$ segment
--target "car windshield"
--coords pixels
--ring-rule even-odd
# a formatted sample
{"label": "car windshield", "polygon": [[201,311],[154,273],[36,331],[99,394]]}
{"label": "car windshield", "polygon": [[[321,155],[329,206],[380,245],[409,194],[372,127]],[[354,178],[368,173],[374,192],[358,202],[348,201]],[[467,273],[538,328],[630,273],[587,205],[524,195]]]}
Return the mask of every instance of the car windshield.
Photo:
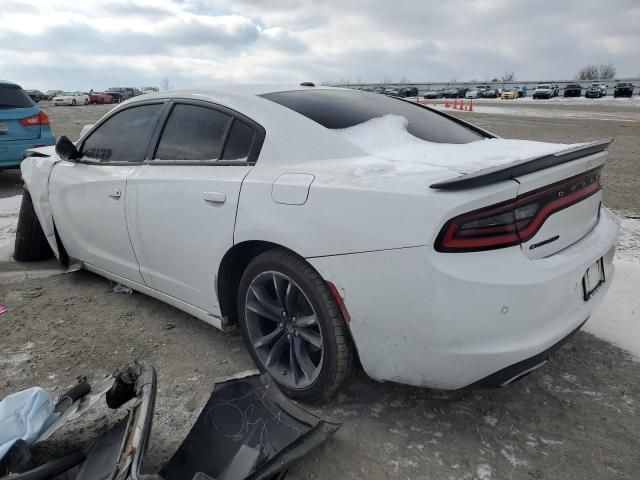
{"label": "car windshield", "polygon": [[28,108],[34,106],[34,102],[22,88],[16,85],[0,84],[0,109],[21,108]]}
{"label": "car windshield", "polygon": [[408,121],[407,129],[412,135],[427,141],[441,143],[467,143],[484,138],[481,134],[442,115],[414,103],[399,99],[355,91],[322,89],[268,93],[260,96],[290,109],[330,129],[344,129],[390,114],[405,117]]}
{"label": "car windshield", "polygon": [[64,92],[59,95],[63,96],[74,96],[75,94],[75,92]]}
{"label": "car windshield", "polygon": [[538,87],[536,88],[541,89],[548,89],[551,87],[548,85],[538,85]]}

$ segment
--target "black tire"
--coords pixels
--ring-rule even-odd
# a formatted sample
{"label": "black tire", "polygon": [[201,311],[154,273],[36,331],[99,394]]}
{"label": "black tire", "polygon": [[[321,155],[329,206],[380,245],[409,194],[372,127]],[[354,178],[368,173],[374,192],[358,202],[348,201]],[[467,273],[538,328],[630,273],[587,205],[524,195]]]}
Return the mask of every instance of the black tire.
{"label": "black tire", "polygon": [[291,388],[272,376],[285,395],[303,402],[320,402],[328,400],[347,385],[352,379],[357,367],[357,359],[356,352],[340,310],[327,284],[318,273],[301,257],[282,249],[276,249],[265,252],[253,259],[244,271],[240,282],[237,302],[239,327],[248,350],[256,366],[262,371],[268,371],[255,349],[250,339],[245,308],[249,287],[254,279],[265,272],[275,272],[283,274],[293,280],[306,296],[315,312],[323,340],[324,353],[318,376],[312,383],[304,388]]}
{"label": "black tire", "polygon": [[74,98],[72,101],[72,105],[76,105],[76,101]]}
{"label": "black tire", "polygon": [[52,251],[43,231],[35,212],[30,194],[25,190],[23,196],[18,220],[14,252],[14,256],[15,260],[24,262],[45,260],[54,256]]}
{"label": "black tire", "polygon": [[84,105],[88,105],[89,104],[89,100],[87,99],[85,99],[84,104]]}

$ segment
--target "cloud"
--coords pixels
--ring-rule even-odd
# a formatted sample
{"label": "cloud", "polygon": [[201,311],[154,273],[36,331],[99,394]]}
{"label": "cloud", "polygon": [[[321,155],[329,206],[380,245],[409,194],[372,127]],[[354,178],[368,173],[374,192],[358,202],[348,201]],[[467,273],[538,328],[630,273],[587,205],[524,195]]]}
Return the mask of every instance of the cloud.
{"label": "cloud", "polygon": [[514,70],[518,79],[531,80],[571,78],[585,63],[615,63],[621,76],[640,75],[640,61],[634,50],[640,39],[640,3],[636,0],[611,0],[605,5],[596,0],[538,0],[527,5],[506,0],[450,0],[446,2],[422,2],[418,0],[237,0],[49,0],[4,0],[0,15],[0,70],[3,76],[41,89],[56,88],[105,88],[114,84],[156,84],[161,76],[168,75],[177,88],[219,82],[254,82],[349,79],[353,82],[409,79],[413,81],[484,80]]}

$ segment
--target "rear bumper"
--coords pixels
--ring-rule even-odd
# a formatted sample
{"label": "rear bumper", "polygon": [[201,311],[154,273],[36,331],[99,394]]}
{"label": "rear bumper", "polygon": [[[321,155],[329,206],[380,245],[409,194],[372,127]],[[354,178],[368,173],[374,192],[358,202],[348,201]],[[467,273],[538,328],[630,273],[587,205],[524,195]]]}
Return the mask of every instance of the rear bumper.
{"label": "rear bumper", "polygon": [[4,143],[0,143],[0,169],[13,168],[18,168],[23,159],[22,155],[25,150],[38,147],[55,145],[56,141],[55,137],[49,132],[49,135],[43,135],[39,138],[21,141],[11,141]]}
{"label": "rear bumper", "polygon": [[[438,253],[431,246],[308,259],[321,275],[339,288],[351,316],[350,329],[364,369],[372,378],[419,386],[453,389],[466,387],[548,350],[582,325],[600,303],[609,287],[614,273],[612,261],[619,227],[617,220],[604,208],[598,223],[590,233],[573,245],[550,257],[536,260],[527,259],[519,246],[494,251],[458,254]],[[586,302],[583,297],[582,279],[588,267],[600,257],[604,257],[606,283]]]}

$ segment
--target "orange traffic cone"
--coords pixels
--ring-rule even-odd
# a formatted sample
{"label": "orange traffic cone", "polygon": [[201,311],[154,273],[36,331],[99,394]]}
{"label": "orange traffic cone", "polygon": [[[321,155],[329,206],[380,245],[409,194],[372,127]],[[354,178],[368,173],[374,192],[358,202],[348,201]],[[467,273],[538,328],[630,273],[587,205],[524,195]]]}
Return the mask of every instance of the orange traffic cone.
{"label": "orange traffic cone", "polygon": [[458,108],[457,103],[457,97],[455,97],[454,100],[453,108],[454,110]]}
{"label": "orange traffic cone", "polygon": [[447,99],[446,98],[444,105],[445,108],[450,108],[449,100]]}
{"label": "orange traffic cone", "polygon": [[468,107],[468,111],[471,112],[473,111],[473,99],[470,99]]}
{"label": "orange traffic cone", "polygon": [[461,98],[459,110],[464,111],[464,100],[462,99]]}

